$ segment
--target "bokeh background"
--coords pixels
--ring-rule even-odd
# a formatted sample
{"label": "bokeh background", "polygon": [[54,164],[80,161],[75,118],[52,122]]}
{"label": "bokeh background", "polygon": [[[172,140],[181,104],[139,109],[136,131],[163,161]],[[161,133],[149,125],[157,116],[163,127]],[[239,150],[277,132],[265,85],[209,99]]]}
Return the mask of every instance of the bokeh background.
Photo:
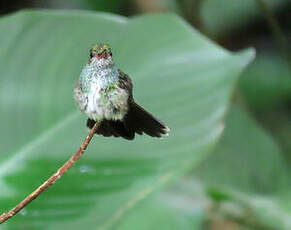
{"label": "bokeh background", "polygon": [[[290,197],[291,155],[291,0],[122,0],[16,0],[12,1],[0,0],[0,17],[24,9],[59,9],[114,13],[128,17],[132,17],[144,14],[171,13],[179,15],[193,28],[215,43],[232,52],[237,52],[250,47],[256,48],[256,57],[240,75],[232,94],[228,110],[223,116],[225,123],[222,135],[209,153],[187,169],[188,174],[180,173],[180,177],[148,201],[142,202],[119,222],[115,229],[196,229],[212,230],[259,229],[291,229],[291,201]],[[148,166],[154,163],[150,160],[143,162],[133,160],[129,161],[120,160],[100,162],[100,168],[110,164],[125,168],[130,164],[139,165],[142,169],[141,176],[147,175]],[[7,229],[34,229],[46,229],[41,225],[23,225],[11,226],[7,225]],[[53,163],[32,161],[53,172],[55,168]],[[80,167],[81,173],[91,171],[88,167],[84,163]],[[226,62],[222,64],[231,68],[232,62]],[[22,211],[22,218],[26,219],[26,211]],[[132,176],[129,170],[123,177]],[[96,179],[89,177],[92,184]],[[41,175],[46,176],[45,171],[41,171]],[[8,181],[15,182],[12,176]],[[73,199],[84,199],[77,196]],[[73,188],[78,192],[78,186]],[[1,36],[6,36],[0,31]],[[52,223],[53,219],[47,218]],[[73,184],[71,180],[68,185]]]}

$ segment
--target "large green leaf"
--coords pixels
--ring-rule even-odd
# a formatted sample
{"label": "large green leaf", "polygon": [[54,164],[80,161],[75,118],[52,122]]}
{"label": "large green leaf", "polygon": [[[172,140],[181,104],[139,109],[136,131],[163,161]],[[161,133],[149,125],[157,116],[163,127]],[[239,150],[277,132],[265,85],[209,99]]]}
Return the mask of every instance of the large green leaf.
{"label": "large green leaf", "polygon": [[233,106],[228,114],[226,118],[226,128],[220,140],[213,153],[203,160],[203,161],[194,171],[195,179],[201,181],[210,198],[215,202],[219,203],[216,210],[224,218],[242,223],[247,226],[254,226],[250,229],[290,229],[291,224],[287,217],[290,215],[290,199],[287,195],[290,191],[290,184],[286,165],[280,149],[277,144],[268,133],[257,124],[244,110],[237,106]]}
{"label": "large green leaf", "polygon": [[4,225],[3,229],[81,229],[110,229],[138,202],[189,168],[211,150],[222,130],[221,123],[233,88],[239,74],[252,57],[254,52],[249,51],[234,55],[218,47],[196,32],[175,15],[163,15],[141,16],[128,20],[122,17],[106,14],[97,14],[81,12],[25,11],[0,19],[0,104],[1,108],[0,201],[1,211],[6,211],[18,202],[57,169],[79,146],[87,131],[85,124],[86,118],[78,112],[72,98],[72,87],[80,72],[82,65],[86,63],[90,46],[98,41],[108,42],[112,45],[116,64],[132,77],[134,84],[134,94],[137,101],[167,123],[172,130],[170,136],[161,140],[153,139],[145,136],[137,137],[133,143],[120,139],[96,137],[90,145],[84,157],[58,182],[17,216]]}
{"label": "large green leaf", "polygon": [[[291,112],[288,108],[288,106],[285,107],[287,108],[281,107],[280,109],[272,110],[265,110],[261,113],[258,114],[258,118],[259,118],[261,123],[272,132],[272,135],[279,145],[283,152],[286,163],[286,164],[290,164],[291,162],[291,141],[290,143],[291,135]],[[289,169],[289,174],[290,176],[291,172]]]}
{"label": "large green leaf", "polygon": [[178,182],[172,185],[165,191],[157,194],[146,202],[142,202],[137,207],[133,213],[129,213],[128,217],[124,219],[120,226],[116,229],[123,230],[137,229],[144,230],[156,229],[179,230],[194,230],[204,229],[203,226],[208,214],[205,212],[207,204],[209,201],[207,197],[204,193],[203,188],[200,184],[195,181],[183,178],[178,180]]}
{"label": "large green leaf", "polygon": [[195,169],[202,181],[208,182],[214,185],[220,185],[229,186],[237,189],[241,191],[254,193],[267,194],[278,192],[286,183],[286,165],[283,158],[282,153],[274,140],[253,120],[241,109],[237,106],[233,106],[228,115],[226,121],[226,129],[219,143],[215,149],[214,154],[212,154],[206,159]]}
{"label": "large green leaf", "polygon": [[213,152],[198,165],[192,174],[186,176],[170,186],[164,191],[158,194],[143,206],[139,205],[136,210],[125,219],[118,230],[140,229],[147,230],[156,228],[173,230],[182,229],[230,229],[262,229],[266,230],[283,229],[290,229],[291,224],[288,218],[290,211],[290,199],[287,195],[290,188],[286,172],[287,167],[282,157],[281,152],[276,143],[244,110],[236,105],[232,105],[225,119],[225,130]]}

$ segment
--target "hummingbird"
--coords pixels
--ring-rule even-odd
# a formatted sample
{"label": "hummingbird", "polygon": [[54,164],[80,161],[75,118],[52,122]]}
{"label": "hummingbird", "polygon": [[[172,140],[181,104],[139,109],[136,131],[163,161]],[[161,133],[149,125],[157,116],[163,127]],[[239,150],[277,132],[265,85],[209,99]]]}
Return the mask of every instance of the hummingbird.
{"label": "hummingbird", "polygon": [[159,138],[169,134],[169,128],[161,121],[142,107],[136,103],[133,97],[133,85],[130,77],[117,67],[114,62],[112,56],[112,50],[108,44],[98,43],[90,49],[89,54],[90,55],[88,63],[83,68],[74,88],[74,98],[81,112],[85,113],[88,117],[87,122],[87,126],[90,130],[97,121],[99,124],[98,128],[94,134],[102,135],[106,137],[121,137],[131,141],[135,138],[135,133],[141,135],[144,133],[150,136]]}

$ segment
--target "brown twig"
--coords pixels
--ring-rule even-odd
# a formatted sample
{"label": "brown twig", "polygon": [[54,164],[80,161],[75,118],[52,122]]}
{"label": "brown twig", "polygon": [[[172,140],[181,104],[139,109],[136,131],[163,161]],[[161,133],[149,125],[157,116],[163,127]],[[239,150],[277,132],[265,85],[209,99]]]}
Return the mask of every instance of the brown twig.
{"label": "brown twig", "polygon": [[49,187],[57,181],[66,171],[72,167],[72,166],[83,154],[91,140],[98,127],[98,123],[96,122],[92,129],[90,131],[88,135],[82,143],[78,151],[54,174],[33,192],[29,195],[22,201],[7,213],[3,213],[0,217],[0,224],[4,223],[7,220],[15,215],[26,206],[35,199],[43,192]]}

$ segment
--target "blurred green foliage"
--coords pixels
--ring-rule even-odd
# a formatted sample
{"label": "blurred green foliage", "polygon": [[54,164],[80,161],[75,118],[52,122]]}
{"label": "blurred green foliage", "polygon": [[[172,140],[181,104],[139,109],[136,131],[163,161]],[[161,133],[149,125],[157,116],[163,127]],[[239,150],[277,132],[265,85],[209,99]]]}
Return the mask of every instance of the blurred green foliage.
{"label": "blurred green foliage", "polygon": [[[225,37],[230,34],[235,32],[239,32],[242,28],[253,21],[257,19],[264,20],[264,14],[258,5],[257,0],[232,1],[234,0],[202,0],[200,13],[204,31],[209,35],[214,38]],[[273,12],[275,12],[279,9],[285,6],[288,1],[284,0],[279,0],[275,1],[271,0],[264,0],[268,5]]]}
{"label": "blurred green foliage", "polygon": [[131,2],[128,0],[109,0],[111,1],[105,0],[85,0],[89,5],[92,10],[110,12],[115,13],[119,13],[123,12],[123,15],[125,12],[123,11],[127,9],[126,8],[125,6]]}
{"label": "blurred green foliage", "polygon": [[[0,211],[7,211],[57,169],[77,148],[86,133],[84,125],[85,117],[77,113],[72,97],[72,86],[87,58],[89,47],[98,40],[112,43],[117,64],[132,77],[135,85],[134,92],[137,101],[144,105],[168,123],[172,131],[171,136],[161,141],[141,136],[133,143],[99,137],[94,140],[83,159],[51,189],[0,229],[6,230],[43,229],[115,229],[119,230],[144,229],[258,230],[291,230],[290,214],[291,208],[289,176],[291,172],[288,166],[291,162],[291,70],[290,62],[276,43],[276,32],[268,25],[269,15],[261,9],[257,0],[234,1],[230,0],[122,0],[118,1],[92,0],[35,1],[33,7],[72,8],[110,12],[125,15],[136,15],[142,12],[175,12],[190,24],[171,14],[140,16],[130,18],[102,13],[29,11],[0,18],[0,28],[3,35],[0,39],[0,96],[1,120],[0,187]],[[271,14],[281,18],[278,24],[287,42],[290,37],[290,15],[284,16],[291,6],[291,0],[268,1],[264,0]],[[240,49],[250,45],[258,49],[256,59],[246,68],[253,55],[251,51],[234,53],[219,47],[197,32],[192,26],[227,48]],[[290,47],[288,42],[283,46],[287,54]],[[231,91],[235,95],[231,101]]]}
{"label": "blurred green foliage", "polygon": [[239,85],[242,92],[249,105],[256,110],[261,111],[267,108],[272,108],[280,106],[291,101],[291,73],[288,61],[281,56],[279,53],[269,52],[269,53],[258,55],[255,61],[249,66],[240,79]]}

